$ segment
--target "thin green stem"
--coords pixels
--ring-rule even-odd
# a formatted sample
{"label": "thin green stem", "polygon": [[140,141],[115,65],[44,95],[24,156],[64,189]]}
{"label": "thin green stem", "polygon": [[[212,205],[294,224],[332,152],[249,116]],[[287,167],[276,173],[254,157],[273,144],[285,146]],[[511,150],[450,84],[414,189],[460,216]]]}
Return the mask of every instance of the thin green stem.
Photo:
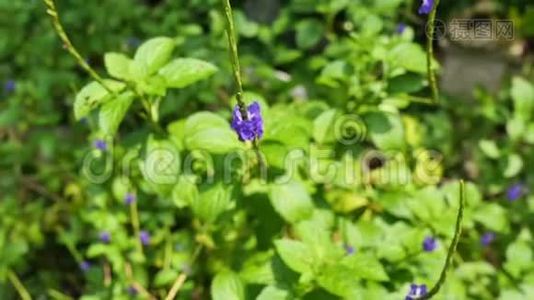
{"label": "thin green stem", "polygon": [[[171,300],[175,299],[180,289],[183,285],[185,282],[187,278],[187,274],[183,271],[177,278],[173,284],[166,297],[164,298],[167,300]],[[191,260],[191,264],[193,264],[196,260],[200,254],[202,249],[202,244],[198,244],[194,252]]]}
{"label": "thin green stem", "polygon": [[50,298],[57,300],[72,300],[73,298],[58,291],[54,289],[49,289],[48,292],[48,296],[49,294]]}
{"label": "thin green stem", "polygon": [[238,53],[237,43],[236,38],[234,21],[232,12],[232,8],[229,0],[222,0],[227,23],[227,27],[226,32],[230,54],[230,58],[232,66],[234,79],[237,86],[237,91],[236,96],[237,102],[241,112],[242,117],[246,120],[248,116],[247,115],[246,105],[242,99],[243,95],[243,91],[241,75]]}
{"label": "thin green stem", "polygon": [[[234,22],[230,0],[222,0],[223,5],[227,23],[226,35],[227,35],[228,42],[230,54],[230,58],[232,66],[234,79],[237,86],[236,98],[237,102],[242,118],[246,121],[248,118],[248,114],[246,105],[243,99],[243,90],[240,66],[238,52]],[[257,158],[259,167],[261,172],[265,171],[266,165],[264,160],[259,149],[258,141],[254,139],[253,144],[254,149]]]}
{"label": "thin green stem", "polygon": [[22,300],[30,300],[32,299],[29,293],[20,280],[17,275],[13,271],[9,270],[7,275],[12,285],[14,286]]}
{"label": "thin green stem", "polygon": [[433,99],[435,103],[439,103],[439,91],[435,72],[432,64],[434,55],[433,43],[435,30],[435,26],[434,25],[438,6],[440,1],[439,0],[435,0],[433,7],[430,13],[427,25],[428,30],[427,33],[427,69],[429,82],[432,92]]}
{"label": "thin green stem", "polygon": [[462,228],[462,224],[464,208],[466,200],[465,189],[465,185],[463,180],[460,181],[459,198],[460,200],[458,213],[457,216],[454,236],[448,250],[447,255],[444,266],[442,270],[438,281],[428,293],[417,299],[430,299],[438,293],[441,287],[445,283],[447,271],[450,266],[452,262],[453,255],[455,254],[459,239],[461,235]]}
{"label": "thin green stem", "polygon": [[143,254],[143,247],[142,242],[140,238],[140,226],[138,210],[137,205],[137,201],[132,201],[130,205],[131,224],[134,230],[134,234],[136,237],[136,246],[138,251],[142,256]]}
{"label": "thin green stem", "polygon": [[114,93],[105,83],[103,79],[97,73],[86,61],[80,54],[74,46],[67,35],[59,18],[59,14],[56,7],[54,0],[43,0],[47,8],[47,14],[51,17],[53,26],[56,32],[60,38],[66,50],[75,58],[77,62],[92,78],[103,86],[109,93]]}

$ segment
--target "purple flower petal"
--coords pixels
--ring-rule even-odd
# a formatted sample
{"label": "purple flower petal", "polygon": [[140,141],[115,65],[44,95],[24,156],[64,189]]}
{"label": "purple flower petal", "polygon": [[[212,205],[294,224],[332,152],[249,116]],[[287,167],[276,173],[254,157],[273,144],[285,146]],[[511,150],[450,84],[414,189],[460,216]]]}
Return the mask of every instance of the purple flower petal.
{"label": "purple flower petal", "polygon": [[101,241],[102,242],[107,244],[110,243],[111,239],[111,236],[109,232],[107,231],[102,231],[101,233],[100,231],[99,238]]}
{"label": "purple flower petal", "polygon": [[255,101],[247,107],[247,118],[245,121],[241,113],[240,109],[238,105],[235,106],[233,112],[233,116],[231,124],[231,128],[237,133],[240,140],[243,141],[249,141],[259,139],[263,136],[263,121],[261,115],[261,109],[259,103]]}
{"label": "purple flower petal", "polygon": [[148,231],[142,230],[141,229],[139,236],[140,234],[140,239],[142,244],[145,246],[149,245],[150,243],[150,235]]}
{"label": "purple flower petal", "polygon": [[507,191],[507,197],[510,202],[516,201],[518,199],[524,195],[525,190],[524,186],[520,183],[516,183],[508,188]]}
{"label": "purple flower petal", "polygon": [[434,1],[432,0],[423,0],[421,5],[418,11],[419,14],[421,15],[425,14],[429,14],[432,10],[434,3]]}
{"label": "purple flower petal", "polygon": [[136,198],[135,194],[131,193],[127,193],[124,198],[124,200],[125,204],[129,205],[130,204],[136,200]]}
{"label": "purple flower petal", "polygon": [[400,35],[403,34],[407,26],[406,24],[401,22],[401,23],[398,24],[396,28],[396,33]]}
{"label": "purple flower petal", "polygon": [[419,298],[427,294],[427,288],[425,284],[420,285],[412,284],[410,286],[410,290],[408,294],[405,299],[406,300],[411,300]]}
{"label": "purple flower petal", "polygon": [[487,246],[492,243],[492,242],[495,238],[495,233],[491,232],[485,232],[481,237],[480,241],[483,246]]}
{"label": "purple flower petal", "polygon": [[4,85],[4,91],[7,95],[8,94],[14,91],[16,87],[16,82],[14,80],[10,79],[6,81]]}
{"label": "purple flower petal", "polygon": [[87,261],[83,260],[85,261],[80,262],[79,266],[82,271],[85,272],[89,270],[91,266],[91,264]]}
{"label": "purple flower petal", "polygon": [[107,144],[104,140],[100,139],[98,139],[94,141],[93,144],[94,147],[99,150],[104,151],[107,149]]}
{"label": "purple flower petal", "polygon": [[353,246],[349,245],[345,245],[344,248],[347,255],[351,255],[355,253],[355,248]]}
{"label": "purple flower petal", "polygon": [[429,252],[431,252],[436,249],[437,245],[437,241],[434,237],[430,236],[429,236],[424,239],[423,244],[422,246],[424,251]]}

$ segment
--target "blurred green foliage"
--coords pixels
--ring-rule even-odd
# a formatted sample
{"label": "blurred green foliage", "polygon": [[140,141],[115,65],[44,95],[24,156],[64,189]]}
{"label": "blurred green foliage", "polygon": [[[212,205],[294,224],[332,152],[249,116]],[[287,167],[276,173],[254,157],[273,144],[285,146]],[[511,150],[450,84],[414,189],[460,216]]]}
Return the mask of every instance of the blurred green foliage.
{"label": "blurred green foliage", "polygon": [[[250,146],[237,140],[228,123],[235,100],[221,1],[197,1],[72,0],[56,3],[65,29],[89,64],[105,77],[113,92],[91,80],[61,45],[40,0],[0,0],[0,80],[3,88],[0,98],[0,299],[17,298],[8,274],[14,271],[34,298],[128,299],[152,297],[163,300],[181,273],[188,274],[178,299],[404,299],[411,283],[432,285],[438,279],[453,232],[458,203],[458,178],[469,179],[463,233],[450,275],[437,299],[529,299],[534,297],[533,233],[534,199],[529,189],[534,185],[534,78],[531,53],[524,55],[520,72],[509,75],[499,94],[493,95],[479,87],[470,99],[445,97],[440,106],[428,105],[423,17],[415,16],[417,1],[350,1],[344,0],[244,1],[234,3],[246,102],[260,102],[266,131],[259,145],[269,170],[263,181]],[[519,39],[531,43],[532,6],[525,1],[505,1],[496,14],[519,20]],[[452,15],[472,5],[472,1],[443,4],[442,15]],[[423,251],[422,242],[428,235],[437,238],[438,248],[431,252]],[[487,232],[496,234],[493,241],[483,244],[480,239]],[[395,30],[401,21],[409,25],[401,34]],[[228,173],[228,156],[237,160]],[[141,230],[149,232],[149,241],[141,240]]]}

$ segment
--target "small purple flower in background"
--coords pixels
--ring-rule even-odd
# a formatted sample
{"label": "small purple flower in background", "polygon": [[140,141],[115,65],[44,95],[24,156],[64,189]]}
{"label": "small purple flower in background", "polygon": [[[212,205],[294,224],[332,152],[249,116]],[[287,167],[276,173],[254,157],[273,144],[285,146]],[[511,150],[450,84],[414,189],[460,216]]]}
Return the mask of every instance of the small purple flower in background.
{"label": "small purple flower in background", "polygon": [[90,269],[91,265],[89,262],[84,260],[85,261],[80,262],[79,265],[80,269],[84,272],[88,271]]}
{"label": "small purple flower in background", "polygon": [[492,243],[495,238],[495,233],[491,232],[486,232],[481,236],[480,241],[483,246],[487,246]]}
{"label": "small purple flower in background", "polygon": [[107,149],[107,144],[104,140],[100,139],[98,139],[94,141],[93,144],[94,147],[99,150],[104,151]]}
{"label": "small purple flower in background", "polygon": [[234,129],[238,135],[239,139],[243,141],[259,139],[263,136],[263,122],[259,103],[255,101],[247,107],[247,121],[242,116],[238,105],[235,106],[233,113],[233,118],[231,124],[232,129]]}
{"label": "small purple flower in background", "polygon": [[150,235],[148,231],[142,230],[141,230],[139,234],[139,237],[142,244],[146,246],[149,245],[150,241]]}
{"label": "small purple flower in background", "polygon": [[15,91],[16,86],[16,82],[14,80],[10,79],[6,81],[4,85],[4,90],[5,94],[9,94]]}
{"label": "small purple flower in background", "polygon": [[420,15],[425,14],[429,14],[432,10],[434,4],[434,0],[422,0],[422,3],[418,11],[418,12]]}
{"label": "small purple flower in background", "polygon": [[353,246],[347,244],[343,246],[345,247],[344,248],[347,255],[351,255],[355,253],[355,248]]}
{"label": "small purple flower in background", "polygon": [[107,244],[111,241],[111,237],[110,233],[106,231],[102,231],[101,233],[100,231],[99,238],[101,241],[102,242]]}
{"label": "small purple flower in background", "polygon": [[408,294],[405,298],[405,300],[413,300],[421,297],[427,294],[427,288],[425,284],[423,284],[419,286],[415,284],[411,284],[410,286],[410,290]]}
{"label": "small purple flower in background", "polygon": [[135,194],[131,193],[127,193],[124,198],[124,200],[125,204],[129,205],[136,200],[136,198]]}
{"label": "small purple flower in background", "polygon": [[141,44],[141,40],[139,38],[135,37],[129,37],[126,41],[127,46],[131,48],[136,48]]}
{"label": "small purple flower in background", "polygon": [[396,33],[400,35],[403,34],[407,26],[405,23],[402,22],[398,24],[396,28]]}
{"label": "small purple flower in background", "polygon": [[522,197],[525,191],[525,187],[520,183],[516,183],[508,188],[507,191],[507,197],[510,202],[512,202]]}
{"label": "small purple flower in background", "polygon": [[138,294],[138,290],[132,285],[130,285],[127,289],[128,294],[132,296],[136,296]]}
{"label": "small purple flower in background", "polygon": [[431,252],[436,249],[437,245],[437,241],[434,237],[430,236],[429,236],[425,238],[422,245],[424,251],[429,252]]}

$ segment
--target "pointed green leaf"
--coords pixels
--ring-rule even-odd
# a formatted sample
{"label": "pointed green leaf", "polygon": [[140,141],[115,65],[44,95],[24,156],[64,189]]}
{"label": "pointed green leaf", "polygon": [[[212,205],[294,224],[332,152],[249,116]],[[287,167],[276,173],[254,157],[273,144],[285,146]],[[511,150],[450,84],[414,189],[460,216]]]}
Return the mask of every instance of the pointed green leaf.
{"label": "pointed green leaf", "polygon": [[[92,110],[96,108],[101,104],[110,98],[111,94],[99,83],[94,81],[85,86],[80,90],[76,96],[74,104],[74,110],[75,118],[78,120],[86,116]],[[117,93],[121,91],[126,87],[124,83],[112,80],[104,80],[104,82],[108,88]]]}
{"label": "pointed green leaf", "polygon": [[121,94],[115,99],[105,103],[101,108],[99,114],[99,126],[102,131],[107,135],[113,135],[115,134],[127,111],[133,101],[134,97],[133,93],[129,92]]}
{"label": "pointed green leaf", "polygon": [[157,37],[149,40],[143,43],[138,49],[135,54],[134,59],[137,62],[145,66],[147,69],[148,74],[153,74],[168,62],[170,58],[175,47],[175,43],[173,39],[165,37]]}
{"label": "pointed green leaf", "polygon": [[127,80],[131,79],[130,70],[130,65],[132,60],[125,55],[124,54],[111,52],[112,53],[106,53],[104,57],[104,63],[107,71],[109,75],[118,79]]}
{"label": "pointed green leaf", "polygon": [[211,285],[211,296],[213,300],[245,300],[245,291],[244,286],[237,274],[231,271],[224,271],[217,274],[214,279]]}
{"label": "pointed green leaf", "polygon": [[287,239],[282,239],[274,242],[277,251],[280,256],[286,265],[294,271],[301,273],[312,273],[313,257],[313,253],[311,249],[304,243],[299,241]]}
{"label": "pointed green leaf", "polygon": [[278,184],[273,184],[270,188],[269,198],[274,208],[287,222],[294,223],[307,218],[312,215],[314,207],[310,196],[302,184],[302,183],[295,181],[290,181],[290,182]]}
{"label": "pointed green leaf", "polygon": [[160,69],[159,73],[165,80],[167,87],[182,88],[198,81],[209,77],[215,73],[217,69],[213,64],[194,58],[179,58],[172,61]]}

